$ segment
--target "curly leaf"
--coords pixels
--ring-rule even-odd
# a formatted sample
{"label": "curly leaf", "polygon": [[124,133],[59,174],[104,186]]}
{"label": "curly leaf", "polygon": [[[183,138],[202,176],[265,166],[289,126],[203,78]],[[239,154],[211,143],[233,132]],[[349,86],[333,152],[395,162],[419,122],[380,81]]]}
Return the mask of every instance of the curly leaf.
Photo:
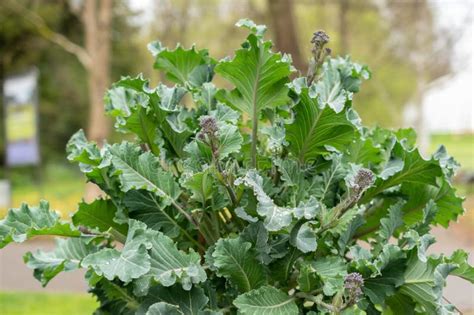
{"label": "curly leaf", "polygon": [[122,191],[127,192],[133,189],[145,189],[156,194],[164,200],[168,206],[175,201],[179,196],[181,192],[171,173],[165,171],[161,169],[158,159],[150,152],[141,153],[140,147],[124,141],[122,144],[116,144],[110,147],[109,151],[111,155],[113,165],[118,172],[122,186],[121,187]]}
{"label": "curly leaf", "polygon": [[150,239],[152,235],[152,231],[147,229],[145,224],[134,220],[129,220],[129,229],[125,245],[121,251],[113,248],[106,248],[85,257],[80,265],[86,268],[92,268],[98,275],[102,275],[110,281],[117,277],[124,282],[129,282],[147,273],[150,269],[150,257],[146,249],[151,247]]}
{"label": "curly leaf", "polygon": [[0,249],[12,242],[21,243],[35,236],[42,235],[51,235],[71,237],[77,237],[81,235],[80,231],[72,227],[70,223],[62,222],[58,213],[49,209],[49,203],[45,201],[41,201],[38,207],[31,207],[26,204],[22,204],[19,208],[9,210],[7,216],[2,220],[0,220]]}
{"label": "curly leaf", "polygon": [[147,275],[151,276],[163,286],[168,287],[174,284],[178,281],[182,284],[183,289],[190,290],[193,284],[203,282],[207,279],[206,273],[200,264],[200,255],[191,250],[189,254],[187,254],[177,249],[175,243],[168,237],[160,233],[159,233],[151,238],[150,260],[151,264],[149,273]]}
{"label": "curly leaf", "polygon": [[290,225],[292,221],[292,210],[288,208],[276,206],[274,202],[263,190],[263,180],[256,170],[249,170],[245,176],[236,180],[235,183],[237,185],[244,184],[248,187],[252,188],[258,201],[257,211],[259,215],[265,217],[264,223],[266,228],[270,231],[278,231]]}
{"label": "curly leaf", "polygon": [[194,46],[188,50],[179,45],[173,50],[162,48],[160,44],[154,43],[152,47],[159,47],[152,52],[155,58],[154,68],[165,72],[167,79],[173,82],[178,83],[184,86],[189,86],[193,88],[201,86],[203,83],[211,81],[213,76],[213,69],[215,61],[211,58],[210,58],[207,50],[197,50]]}
{"label": "curly leaf", "polygon": [[46,252],[39,250],[34,253],[29,252],[25,254],[24,261],[29,268],[33,269],[35,278],[39,280],[44,287],[58,274],[63,271],[71,271],[79,268],[81,260],[86,256],[97,251],[96,246],[88,242],[88,239],[79,238],[63,239],[58,238],[56,241],[56,248],[50,252]]}

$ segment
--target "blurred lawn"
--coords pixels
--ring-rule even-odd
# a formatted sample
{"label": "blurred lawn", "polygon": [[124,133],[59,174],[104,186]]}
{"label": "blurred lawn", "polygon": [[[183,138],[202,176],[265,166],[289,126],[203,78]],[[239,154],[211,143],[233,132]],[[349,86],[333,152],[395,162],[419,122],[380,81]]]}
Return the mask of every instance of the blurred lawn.
{"label": "blurred lawn", "polygon": [[439,146],[443,144],[447,149],[449,154],[455,158],[461,165],[461,170],[465,170],[474,171],[474,134],[463,134],[459,135],[454,134],[450,135],[433,135],[431,139],[431,147],[430,152],[434,152]]}
{"label": "blurred lawn", "polygon": [[0,314],[5,315],[84,315],[91,315],[98,306],[98,304],[93,297],[86,294],[43,293],[16,292],[0,292]]}

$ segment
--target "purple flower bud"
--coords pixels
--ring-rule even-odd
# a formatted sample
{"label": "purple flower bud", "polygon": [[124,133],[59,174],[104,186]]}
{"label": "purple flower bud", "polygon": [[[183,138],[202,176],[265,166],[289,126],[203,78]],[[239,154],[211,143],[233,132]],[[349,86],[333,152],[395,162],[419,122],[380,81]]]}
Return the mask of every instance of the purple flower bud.
{"label": "purple flower bud", "polygon": [[363,294],[362,289],[364,285],[364,280],[361,274],[357,273],[358,272],[354,272],[347,275],[344,280],[344,287],[348,295],[349,303],[350,304],[355,304]]}
{"label": "purple flower bud", "polygon": [[330,38],[326,32],[322,30],[317,30],[313,35],[311,42],[312,43],[316,46],[321,47],[328,43],[330,39]]}
{"label": "purple flower bud", "polygon": [[210,116],[203,116],[200,121],[201,133],[210,137],[214,137],[218,130],[218,128],[217,123],[214,117]]}
{"label": "purple flower bud", "polygon": [[361,168],[356,175],[354,181],[354,183],[361,191],[369,187],[373,184],[374,180],[374,174],[369,169]]}

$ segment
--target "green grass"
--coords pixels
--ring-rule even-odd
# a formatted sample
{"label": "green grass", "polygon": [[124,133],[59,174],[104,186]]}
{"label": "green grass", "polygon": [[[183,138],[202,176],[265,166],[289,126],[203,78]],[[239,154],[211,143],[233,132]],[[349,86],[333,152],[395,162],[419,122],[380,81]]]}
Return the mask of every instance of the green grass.
{"label": "green grass", "polygon": [[459,135],[451,134],[444,134],[442,135],[433,135],[431,139],[431,148],[430,152],[434,152],[439,146],[443,144],[447,149],[449,154],[455,158],[461,165],[461,169],[467,170],[474,171],[474,134],[463,134]]}
{"label": "green grass", "polygon": [[84,315],[91,315],[98,306],[98,304],[93,297],[85,294],[43,293],[17,292],[0,292],[0,314],[5,315]]}

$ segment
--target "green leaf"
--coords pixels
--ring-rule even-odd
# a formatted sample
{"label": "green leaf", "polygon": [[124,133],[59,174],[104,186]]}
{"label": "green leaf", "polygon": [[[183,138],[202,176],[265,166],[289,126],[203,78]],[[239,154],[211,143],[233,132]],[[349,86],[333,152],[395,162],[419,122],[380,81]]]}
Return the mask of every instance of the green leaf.
{"label": "green leaf", "polygon": [[192,194],[191,198],[197,201],[203,205],[205,205],[207,201],[212,198],[213,190],[213,186],[214,180],[210,172],[210,168],[203,171],[196,173],[189,173],[184,175],[187,177],[183,177],[182,186],[190,190]]}
{"label": "green leaf", "polygon": [[129,282],[147,273],[150,269],[150,257],[146,249],[151,247],[150,241],[152,234],[152,230],[147,230],[145,224],[135,220],[129,220],[129,229],[126,241],[122,251],[112,248],[106,248],[85,257],[80,265],[86,268],[92,268],[98,275],[102,275],[109,280],[113,280],[117,276],[122,282]]}
{"label": "green leaf", "polygon": [[141,315],[146,314],[146,312],[150,306],[156,303],[163,302],[172,305],[177,306],[180,312],[185,315],[198,315],[203,314],[202,311],[207,304],[209,300],[204,293],[203,288],[194,287],[188,291],[184,290],[179,286],[165,287],[157,285],[149,290],[151,291],[140,306],[136,314]]}
{"label": "green leaf", "polygon": [[172,238],[177,237],[180,232],[186,232],[179,223],[179,216],[176,211],[162,203],[159,197],[150,192],[142,190],[130,190],[125,195],[123,201],[128,210],[129,217],[143,222],[150,228],[162,232]]}
{"label": "green leaf", "polygon": [[[261,112],[267,108],[275,108],[289,102],[287,83],[291,72],[291,64],[288,59],[271,51],[272,44],[268,41],[263,41],[261,37],[255,34],[250,34],[240,49],[235,52],[235,57],[231,60],[221,60],[214,70],[236,87],[230,92],[221,89],[217,94],[217,98],[240,111],[249,115],[252,126],[252,137],[251,158],[253,167],[256,167],[257,143],[257,138],[258,124]],[[249,27],[249,23],[245,22],[240,26]],[[250,29],[257,29],[257,27],[251,26]]]}
{"label": "green leaf", "polygon": [[417,149],[409,151],[404,148],[400,143],[396,143],[392,152],[392,159],[402,164],[399,167],[384,178],[380,177],[376,180],[372,188],[369,189],[365,194],[363,198],[363,202],[366,202],[370,200],[375,196],[388,188],[405,183],[415,183],[436,186],[436,178],[442,175],[441,169],[437,161],[433,159],[429,160],[424,160]]}
{"label": "green leaf", "polygon": [[228,279],[238,288],[240,292],[246,292],[259,287],[266,283],[265,271],[260,263],[258,262],[256,253],[251,248],[251,243],[244,242],[239,238],[233,239],[221,239],[216,243],[214,252],[212,254],[214,261],[214,265],[217,269],[217,274]]}
{"label": "green leaf", "polygon": [[263,180],[256,170],[249,170],[244,177],[237,179],[234,184],[238,185],[243,184],[253,189],[254,193],[258,200],[257,213],[265,218],[264,223],[265,227],[270,231],[278,231],[290,225],[292,221],[292,210],[288,208],[276,206],[274,202],[263,190]]}
{"label": "green leaf", "polygon": [[68,154],[67,159],[70,161],[79,162],[81,166],[81,170],[84,172],[90,171],[91,166],[98,166],[102,160],[102,156],[100,150],[96,144],[88,141],[83,130],[79,129],[70,139],[67,144],[66,149]]}
{"label": "green leaf", "polygon": [[146,315],[180,315],[184,314],[180,311],[178,306],[166,303],[167,302],[160,302],[153,304],[149,307],[147,313],[146,311]]}
{"label": "green leaf", "polygon": [[310,263],[306,262],[304,262],[300,267],[298,278],[297,280],[301,291],[305,292],[309,292],[315,289],[318,283],[318,277]]}
{"label": "green leaf", "polygon": [[178,45],[174,50],[162,49],[156,51],[154,67],[156,69],[164,71],[168,80],[186,86],[193,88],[201,86],[203,83],[211,81],[213,76],[213,69],[215,61],[210,58],[207,50],[197,50],[194,46],[189,49],[184,49],[182,46]]}
{"label": "green leaf", "polygon": [[300,225],[297,224],[294,229],[295,230],[294,234],[292,231],[292,236],[290,240],[290,243],[304,253],[315,252],[317,247],[317,242],[316,233],[312,226],[310,222],[305,222]]}
{"label": "green leaf", "polygon": [[474,267],[470,266],[468,262],[468,253],[467,253],[463,250],[459,249],[454,252],[451,257],[447,259],[447,262],[458,265],[457,266],[457,268],[452,271],[451,274],[462,278],[474,284]]}
{"label": "green leaf", "polygon": [[287,294],[271,286],[264,286],[259,288],[238,296],[233,302],[241,314],[254,315],[268,314],[277,315],[295,315],[299,314],[298,308],[293,298]]}
{"label": "green leaf", "polygon": [[438,280],[435,274],[442,265],[436,266],[432,260],[425,262],[420,261],[415,252],[410,258],[407,264],[407,268],[404,275],[404,284],[400,287],[399,292],[404,295],[411,298],[418,305],[428,314],[437,314],[438,302],[440,296],[438,299],[435,289],[436,283]]}
{"label": "green leaf", "polygon": [[287,125],[286,133],[290,152],[302,163],[306,163],[314,161],[320,154],[327,152],[326,145],[341,150],[352,141],[355,135],[355,127],[349,118],[347,111],[342,111],[336,112],[332,108],[321,103],[319,98],[305,87],[301,91],[299,97],[299,101],[294,108],[295,114],[295,121],[291,124]]}
{"label": "green leaf", "polygon": [[82,202],[79,205],[78,211],[73,214],[72,221],[75,226],[84,226],[98,231],[105,232],[112,228],[123,235],[127,235],[127,226],[124,224],[119,224],[114,221],[114,219],[117,209],[110,199],[98,199],[89,204]]}
{"label": "green leaf", "polygon": [[402,214],[402,208],[404,204],[404,201],[400,201],[390,207],[388,211],[388,216],[380,220],[380,228],[377,234],[377,240],[373,243],[374,251],[376,254],[382,249],[383,245],[387,244],[389,240],[394,234],[397,229],[398,228],[403,225]]}
{"label": "green leaf", "polygon": [[127,192],[133,189],[144,189],[153,192],[164,200],[166,205],[174,203],[181,193],[179,187],[175,181],[172,174],[161,169],[158,159],[150,152],[141,153],[140,148],[127,142],[120,144],[116,144],[110,147],[109,151],[112,157],[112,162],[119,175],[121,183],[121,188],[123,192]]}
{"label": "green leaf", "polygon": [[298,249],[294,247],[290,247],[289,251],[287,253],[284,257],[273,262],[270,266],[272,277],[279,281],[284,283],[292,273],[295,263],[298,258],[302,256],[302,253]]}
{"label": "green leaf", "polygon": [[150,256],[151,260],[150,270],[147,275],[151,276],[163,286],[168,287],[179,281],[182,285],[183,289],[190,290],[193,284],[204,282],[207,278],[205,271],[200,264],[201,256],[192,250],[192,248],[188,254],[177,249],[175,243],[168,237],[159,232],[158,234],[152,237],[151,242]]}
{"label": "green leaf", "polygon": [[80,231],[74,228],[68,223],[62,221],[58,213],[49,209],[49,203],[45,201],[40,201],[39,207],[31,207],[26,204],[22,204],[19,208],[9,210],[6,216],[3,220],[0,220],[0,249],[12,242],[21,243],[35,236],[42,235],[50,235],[70,237],[77,237],[81,235]]}
{"label": "green leaf", "polygon": [[25,262],[28,267],[34,270],[34,276],[41,282],[42,286],[46,286],[50,280],[54,278],[58,274],[63,271],[71,271],[79,268],[81,260],[86,256],[97,251],[96,246],[87,241],[89,239],[80,238],[62,239],[58,238],[56,241],[56,248],[50,252],[46,252],[39,250],[34,253],[29,252],[25,254],[24,259]]}
{"label": "green leaf", "polygon": [[234,85],[235,89],[231,92],[225,92],[221,97],[225,102],[241,111],[250,115],[252,121],[259,119],[259,113],[266,108],[273,108],[285,104],[289,101],[288,94],[288,89],[285,85],[291,72],[290,67],[290,63],[279,54],[271,52],[271,41],[264,42],[254,34],[250,34],[241,49],[237,50],[234,59],[230,60],[221,60],[214,70]]}
{"label": "green leaf", "polygon": [[383,160],[382,151],[380,147],[375,145],[371,138],[363,139],[353,140],[348,146],[346,152],[344,156],[344,161],[347,163],[351,163],[361,165],[365,167],[369,168],[374,165],[379,165]]}
{"label": "green leaf", "polygon": [[333,256],[325,256],[327,257],[322,257],[313,262],[312,266],[314,270],[324,283],[323,290],[324,294],[328,296],[332,296],[343,288],[344,278],[347,273],[346,265],[343,259],[339,257]]}

